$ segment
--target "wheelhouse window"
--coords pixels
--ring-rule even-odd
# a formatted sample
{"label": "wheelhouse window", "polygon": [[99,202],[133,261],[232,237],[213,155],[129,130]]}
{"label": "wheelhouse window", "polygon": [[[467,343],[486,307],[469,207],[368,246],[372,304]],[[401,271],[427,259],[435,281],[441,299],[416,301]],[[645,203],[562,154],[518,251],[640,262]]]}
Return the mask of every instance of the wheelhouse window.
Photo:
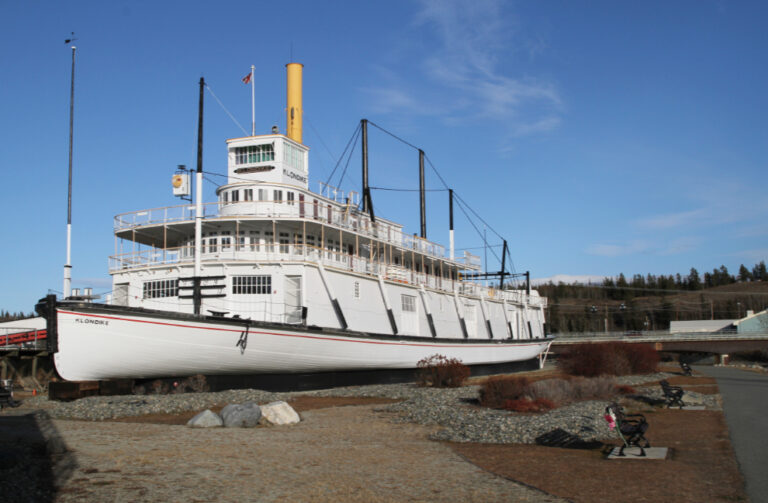
{"label": "wheelhouse window", "polygon": [[283,194],[282,190],[274,190],[273,193],[273,201],[279,203],[281,203],[283,199]]}
{"label": "wheelhouse window", "polygon": [[174,297],[178,297],[178,280],[176,279],[170,280],[148,281],[143,283],[143,298],[146,299],[155,298]]}
{"label": "wheelhouse window", "polygon": [[253,201],[253,189],[244,189],[243,194],[244,192],[244,201]]}
{"label": "wheelhouse window", "polygon": [[239,201],[239,190],[234,190],[232,191],[231,192],[231,202],[233,202],[234,203]]}
{"label": "wheelhouse window", "polygon": [[304,171],[304,156],[302,151],[296,147],[286,142],[283,149],[284,155],[284,162],[291,167],[300,171]]}
{"label": "wheelhouse window", "polygon": [[250,164],[268,161],[274,161],[275,157],[274,152],[274,145],[271,143],[268,144],[256,145],[244,147],[239,147],[235,148],[235,164],[239,165],[246,164]]}
{"label": "wheelhouse window", "polygon": [[286,195],[287,197],[287,204],[290,205],[294,205],[295,197],[295,193],[291,191],[287,191]]}
{"label": "wheelhouse window", "polygon": [[254,276],[233,276],[232,291],[233,294],[244,294],[248,295],[257,294],[271,294],[271,275],[256,275]]}

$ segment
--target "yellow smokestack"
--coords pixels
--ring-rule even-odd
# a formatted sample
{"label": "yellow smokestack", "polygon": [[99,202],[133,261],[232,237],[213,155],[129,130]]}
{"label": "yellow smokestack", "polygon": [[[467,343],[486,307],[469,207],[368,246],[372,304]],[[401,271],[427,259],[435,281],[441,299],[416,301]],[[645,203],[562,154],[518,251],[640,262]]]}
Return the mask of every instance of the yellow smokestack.
{"label": "yellow smokestack", "polygon": [[287,136],[301,144],[302,142],[302,75],[303,65],[299,63],[290,63],[286,65],[287,71]]}

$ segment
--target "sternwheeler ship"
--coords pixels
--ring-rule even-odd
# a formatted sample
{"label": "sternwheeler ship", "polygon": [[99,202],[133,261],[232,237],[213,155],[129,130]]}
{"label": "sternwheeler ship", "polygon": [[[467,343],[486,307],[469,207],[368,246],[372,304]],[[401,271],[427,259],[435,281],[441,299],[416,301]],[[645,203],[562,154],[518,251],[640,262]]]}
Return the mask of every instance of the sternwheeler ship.
{"label": "sternwheeler ship", "polygon": [[[208,375],[313,373],[415,368],[421,359],[437,354],[473,365],[540,360],[552,340],[543,330],[546,300],[530,289],[491,288],[472,278],[482,277],[480,258],[466,252],[455,258],[452,232],[450,249],[403,231],[402,225],[373,214],[365,170],[361,205],[358,196],[323,184],[318,192],[309,190],[308,147],[302,141],[301,63],[288,64],[287,131],[227,140],[228,182],[217,189],[218,201],[202,203],[202,147],[198,148],[197,172],[179,171],[173,178],[174,192],[188,195],[194,180],[196,199],[189,204],[124,213],[114,217],[116,252],[108,264],[114,287],[108,303],[94,303],[88,296],[46,297],[37,304],[38,313],[46,318],[48,340],[58,374],[66,380],[99,380],[121,378],[159,378],[203,374]],[[204,82],[201,78],[199,134],[201,142]]]}

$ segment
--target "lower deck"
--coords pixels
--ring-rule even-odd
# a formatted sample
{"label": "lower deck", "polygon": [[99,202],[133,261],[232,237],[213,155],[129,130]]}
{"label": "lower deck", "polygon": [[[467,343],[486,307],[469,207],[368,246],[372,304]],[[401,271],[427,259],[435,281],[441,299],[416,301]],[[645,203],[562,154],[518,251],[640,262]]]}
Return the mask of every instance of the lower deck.
{"label": "lower deck", "polygon": [[[544,317],[545,299],[517,290],[500,291],[489,289],[466,290],[458,287],[452,292],[382,275],[361,274],[342,268],[297,260],[271,263],[222,262],[206,266],[203,272],[203,296],[201,313],[259,321],[345,329],[359,332],[455,339],[535,339],[544,337]],[[191,282],[193,271],[190,265],[113,273],[114,286],[111,304],[185,313],[193,313]]]}

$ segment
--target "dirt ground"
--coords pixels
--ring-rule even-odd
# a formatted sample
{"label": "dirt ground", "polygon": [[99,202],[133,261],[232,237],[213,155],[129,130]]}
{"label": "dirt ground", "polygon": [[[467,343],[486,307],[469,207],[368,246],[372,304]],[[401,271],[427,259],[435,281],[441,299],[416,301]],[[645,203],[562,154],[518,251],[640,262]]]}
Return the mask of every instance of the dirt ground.
{"label": "dirt ground", "polygon": [[[728,435],[723,413],[716,411],[653,410],[640,404],[650,425],[647,435],[652,445],[672,448],[669,458],[661,461],[628,460],[612,461],[604,460],[603,449],[579,450],[523,445],[454,444],[429,441],[433,428],[418,425],[393,423],[393,415],[375,410],[380,404],[394,402],[387,399],[318,397],[302,396],[290,403],[303,416],[300,424],[288,427],[194,430],[182,426],[194,414],[156,415],[101,423],[51,420],[47,428],[55,432],[66,448],[66,455],[43,474],[56,482],[50,498],[37,501],[239,501],[393,502],[494,501],[655,502],[748,501]],[[702,393],[717,393],[717,384],[710,378],[674,376],[669,382]],[[0,436],[12,424],[0,421]]]}

